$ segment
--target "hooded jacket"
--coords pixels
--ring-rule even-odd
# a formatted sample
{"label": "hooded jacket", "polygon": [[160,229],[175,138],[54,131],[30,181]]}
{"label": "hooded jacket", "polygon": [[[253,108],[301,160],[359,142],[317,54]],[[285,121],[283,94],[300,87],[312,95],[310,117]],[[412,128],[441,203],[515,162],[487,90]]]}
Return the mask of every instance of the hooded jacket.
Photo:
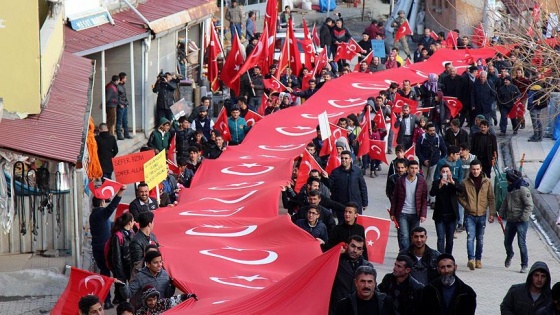
{"label": "hooded jacket", "polygon": [[171,123],[166,118],[162,117],[159,123],[158,128],[152,131],[149,138],[147,145],[149,147],[157,149],[159,153],[164,149],[168,150],[170,142],[170,132],[161,132],[161,126],[167,123]]}
{"label": "hooded jacket", "polygon": [[[537,260],[532,266],[527,276],[526,282],[511,286],[500,305],[501,315],[534,315],[540,310],[545,308],[552,302],[551,287],[551,281],[550,272],[546,263]],[[533,301],[530,290],[532,276],[537,271],[541,271],[545,273],[547,277],[546,281],[537,300]]]}
{"label": "hooded jacket", "polygon": [[172,283],[168,274],[164,268],[154,276],[151,273],[147,267],[143,267],[130,282],[127,288],[126,296],[131,297],[131,303],[136,307],[142,305],[141,297],[143,288],[147,285],[151,285],[159,292],[161,297],[165,298],[172,297],[175,291],[175,287]]}
{"label": "hooded jacket", "polygon": [[500,216],[509,222],[527,222],[533,210],[533,200],[530,191],[528,187],[522,185],[518,188],[510,192],[508,192],[499,210]]}

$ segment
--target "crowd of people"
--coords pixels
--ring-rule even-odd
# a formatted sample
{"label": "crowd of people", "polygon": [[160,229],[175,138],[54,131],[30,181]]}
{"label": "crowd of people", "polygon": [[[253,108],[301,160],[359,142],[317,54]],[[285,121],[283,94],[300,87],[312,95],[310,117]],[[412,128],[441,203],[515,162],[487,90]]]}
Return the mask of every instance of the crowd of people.
{"label": "crowd of people", "polygon": [[[537,262],[530,268],[525,238],[533,205],[530,191],[520,172],[507,170],[508,193],[498,210],[490,178],[498,153],[496,136],[506,136],[509,116],[513,133],[524,127],[523,115],[510,114],[518,102],[530,110],[534,131],[529,141],[541,141],[543,136],[540,112],[548,103],[545,91],[549,85],[537,71],[525,67],[532,59],[517,45],[508,55],[497,53],[493,58],[476,60],[462,76],[450,62],[441,74],[430,73],[427,81],[414,85],[406,79],[369,98],[363,110],[339,119],[336,126],[348,134],[335,140],[337,165],[330,172],[314,169],[309,172],[305,185],[297,192],[295,186],[301,157],[296,159],[292,181],[282,188],[282,202],[295,224],[314,237],[325,251],[344,242],[330,300],[330,314],[475,314],[477,296],[473,289],[456,276],[457,265],[453,253],[455,233],[467,232],[467,267],[472,271],[481,268],[485,225],[499,218],[505,221],[505,267],[510,268],[514,255],[512,240],[517,235],[520,254],[521,273],[528,273],[526,283],[512,286],[500,306],[502,314],[560,314],[560,283],[551,288],[550,273],[545,263]],[[151,192],[145,182],[137,185],[136,198],[130,203],[129,211],[118,217],[112,227],[109,220],[121,200],[125,185],[108,205],[102,200],[93,197],[90,221],[94,257],[101,274],[117,278],[113,301],[110,294],[104,302],[90,296],[80,300],[80,313],[85,314],[118,306],[118,314],[156,314],[197,295],[188,293],[176,295],[173,282],[165,270],[157,239],[152,230],[156,208],[177,205],[180,188],[191,186],[192,178],[205,159],[217,159],[228,146],[241,144],[251,128],[245,118],[251,111],[269,115],[292,106],[301,106],[327,82],[352,72],[371,73],[404,66],[406,62],[399,54],[398,44],[410,62],[423,62],[439,49],[450,44],[442,33],[435,35],[429,28],[415,40],[419,48],[411,53],[406,37],[399,39],[389,50],[386,58],[375,57],[367,59],[372,50],[370,39],[385,39],[384,23],[373,21],[362,33],[358,66],[352,70],[347,60],[332,61],[339,45],[350,40],[351,35],[341,19],[327,18],[319,30],[320,46],[328,51],[330,62],[316,72],[306,68],[296,75],[289,68],[278,74],[278,65],[271,65],[265,74],[258,66],[242,77],[240,93],[224,103],[231,140],[225,142],[222,130],[208,115],[211,98],[203,97],[190,114],[175,121],[170,110],[178,78],[169,73],[160,74],[153,90],[157,94],[158,126],[152,133],[144,150],[163,151],[174,150],[177,165],[170,165],[167,178]],[[361,122],[367,113],[372,118],[379,112],[384,122],[371,120],[369,139],[387,141],[387,155],[395,151],[396,157],[389,165],[385,193],[390,203],[389,216],[398,226],[398,254],[392,273],[386,274],[378,284],[376,269],[368,260],[364,228],[356,220],[368,206],[368,189],[364,176],[378,177],[382,162],[368,154],[359,156]],[[106,86],[108,101],[108,123],[100,125],[97,140],[104,177],[111,178],[113,170],[110,160],[119,152],[114,133],[119,140],[130,137],[126,123],[126,74],[122,73]],[[324,170],[331,161],[331,155],[321,153],[327,142],[318,126],[316,135],[305,149]],[[243,15],[234,0],[225,18],[230,21],[232,34],[241,34]],[[428,232],[421,225],[428,217],[428,207],[432,207],[437,239],[435,250],[427,246]],[[249,52],[259,36],[254,27],[255,15],[251,12],[245,26]],[[445,97],[455,97],[464,107],[453,116]],[[283,85],[283,91],[275,91],[265,86],[264,80],[274,77]],[[421,117],[412,113],[408,99],[420,108],[429,108]],[[467,36],[454,44],[457,49],[473,48]],[[396,31],[406,19],[400,11],[392,26]],[[394,106],[397,95],[405,100],[402,111],[396,112]],[[290,13],[288,9],[280,16],[286,24]],[[405,156],[413,147],[416,157]],[[161,199],[154,198],[158,189]]]}

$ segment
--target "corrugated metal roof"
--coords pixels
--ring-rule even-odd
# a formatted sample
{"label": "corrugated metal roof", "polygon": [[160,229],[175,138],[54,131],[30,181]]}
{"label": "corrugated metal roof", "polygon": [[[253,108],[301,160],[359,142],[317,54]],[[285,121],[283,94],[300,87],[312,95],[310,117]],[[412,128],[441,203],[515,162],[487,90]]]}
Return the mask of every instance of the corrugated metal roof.
{"label": "corrugated metal roof", "polygon": [[[145,24],[139,16],[130,9],[112,15],[115,25],[107,24],[79,31],[72,30],[69,26],[65,26],[65,42],[67,51],[78,55],[83,56],[128,43],[149,36],[150,33]],[[154,32],[156,33],[170,29],[211,14],[218,9],[214,0],[149,0],[144,3],[138,5],[137,9],[149,22]]]}
{"label": "corrugated metal roof", "polygon": [[65,50],[78,55],[83,56],[128,43],[143,38],[148,37],[150,33],[145,24],[131,9],[112,15],[115,25],[105,24],[95,27],[79,31],[75,31],[66,25],[64,29],[65,45]]}
{"label": "corrugated metal roof", "polygon": [[93,71],[91,60],[73,55],[67,52],[63,52],[58,71],[51,85],[48,102],[39,115],[31,115],[25,119],[11,120],[4,119],[0,123],[0,147],[54,160],[75,163],[81,155],[84,141],[84,133],[88,123],[90,110],[89,93]]}

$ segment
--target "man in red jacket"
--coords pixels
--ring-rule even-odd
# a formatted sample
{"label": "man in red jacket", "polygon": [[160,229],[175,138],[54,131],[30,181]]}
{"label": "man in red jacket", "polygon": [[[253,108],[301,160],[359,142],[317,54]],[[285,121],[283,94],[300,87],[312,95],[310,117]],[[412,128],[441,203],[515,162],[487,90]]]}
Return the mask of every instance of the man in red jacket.
{"label": "man in red jacket", "polygon": [[402,176],[397,180],[391,201],[391,207],[390,212],[391,220],[398,220],[399,225],[398,234],[399,249],[401,250],[409,248],[410,240],[411,231],[425,221],[427,214],[427,185],[425,180],[422,176],[418,176],[419,168],[419,163],[415,160],[410,160],[408,166],[408,171],[406,176]]}

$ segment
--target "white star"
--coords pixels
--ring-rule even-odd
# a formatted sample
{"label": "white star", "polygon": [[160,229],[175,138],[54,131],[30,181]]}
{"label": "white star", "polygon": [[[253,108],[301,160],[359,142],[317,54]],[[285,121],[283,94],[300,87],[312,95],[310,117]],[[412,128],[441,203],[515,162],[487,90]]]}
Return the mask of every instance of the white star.
{"label": "white star", "polygon": [[218,229],[225,228],[225,226],[221,225],[211,225],[203,224],[202,227],[213,228]]}
{"label": "white star", "polygon": [[249,184],[248,182],[244,182],[242,183],[230,184],[226,186],[228,186],[237,187]]}
{"label": "white star", "polygon": [[373,246],[374,242],[372,240],[368,240],[367,243],[368,246]]}
{"label": "white star", "polygon": [[250,168],[258,166],[261,166],[257,163],[243,163],[238,166],[240,166]]}
{"label": "white star", "polygon": [[240,70],[240,66],[236,64],[234,67],[234,69],[235,71],[239,71]]}
{"label": "white star", "polygon": [[345,101],[347,101],[353,103],[361,99],[359,98],[350,98]]}
{"label": "white star", "polygon": [[258,275],[254,275],[249,277],[245,276],[235,276],[231,278],[238,279],[242,279],[248,282],[251,282],[255,280],[264,280],[268,278],[261,277]]}

